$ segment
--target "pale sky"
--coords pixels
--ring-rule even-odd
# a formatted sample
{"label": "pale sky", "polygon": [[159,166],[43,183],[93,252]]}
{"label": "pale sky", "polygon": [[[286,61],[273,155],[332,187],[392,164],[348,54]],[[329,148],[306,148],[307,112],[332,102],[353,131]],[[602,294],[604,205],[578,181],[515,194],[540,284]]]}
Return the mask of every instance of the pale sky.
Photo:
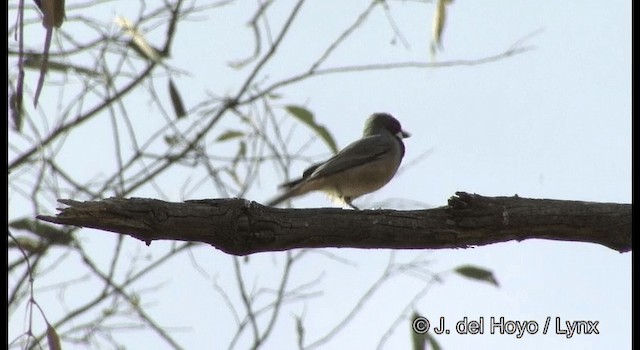
{"label": "pale sky", "polygon": [[[406,140],[405,166],[427,151],[428,157],[403,169],[386,188],[354,202],[394,209],[430,208],[443,205],[458,190],[489,196],[512,196],[602,202],[631,203],[631,1],[495,1],[490,3],[458,0],[448,6],[448,20],[443,39],[444,50],[432,58],[436,62],[479,59],[501,53],[521,39],[535,33],[522,44],[534,50],[488,64],[430,69],[408,69],[328,75],[278,90],[282,98],[275,105],[304,105],[331,131],[340,148],[361,136],[363,122],[371,112],[392,113],[413,136]],[[530,240],[465,249],[426,251],[395,251],[395,261],[406,262],[419,257],[432,261],[428,268],[439,273],[468,263],[491,269],[500,283],[500,288],[448,274],[417,303],[414,309],[435,324],[443,316],[450,328],[461,319],[485,320],[485,334],[467,335],[451,334],[435,335],[443,349],[626,349],[631,348],[631,253],[622,254],[595,244]],[[137,288],[160,287],[141,296],[149,311],[186,349],[227,348],[233,319],[223,299],[213,289],[214,282],[227,289],[237,303],[231,257],[210,247],[199,247],[149,276]],[[328,249],[309,256],[292,276],[292,287],[324,276],[314,289],[323,295],[285,306],[267,349],[296,348],[294,316],[303,315],[309,342],[333,326],[381,274],[392,253],[387,250]],[[181,24],[168,64],[191,73],[176,79],[188,107],[202,100],[208,91],[221,95],[234,93],[248,70],[234,71],[226,63],[247,57],[253,49],[252,32],[245,26],[255,2],[238,2]],[[389,1],[392,17],[409,45],[406,49],[395,35],[380,7],[361,29],[331,56],[324,67],[404,61],[431,61],[429,51],[433,5],[407,1]],[[368,1],[308,1],[292,28],[292,35],[279,52],[280,58],[268,67],[267,83],[301,72],[367,7]],[[339,336],[321,348],[331,349],[374,348],[411,299],[426,283],[412,276],[398,276],[385,286]],[[536,321],[541,330],[546,319],[566,321],[597,321],[599,334],[578,334],[570,338],[551,329],[548,334],[488,334],[491,316],[513,321]],[[70,168],[86,172],[87,180],[95,177],[110,159],[91,159],[85,154],[109,146],[110,134],[99,132],[110,123],[95,122],[95,131],[67,141],[80,147],[62,154]],[[252,255],[246,267],[248,284],[254,288],[273,287],[280,276],[284,252]],[[168,172],[159,181],[164,198],[152,187],[143,187],[134,195],[175,201],[218,197],[215,187],[204,186],[188,198],[182,196],[184,178]],[[116,234],[86,229],[75,232],[98,262],[108,262],[102,247],[115,245]],[[267,169],[246,199],[263,202],[275,195],[281,177]],[[149,333],[142,337],[118,333],[129,349],[166,348],[166,343]],[[129,252],[158,257],[172,246],[172,242],[154,242],[148,247],[133,238],[126,238]],[[385,343],[385,349],[410,349],[409,319],[404,321]],[[295,208],[332,206],[323,194],[312,194],[292,201]],[[269,19],[275,33],[293,1],[280,1],[272,6]],[[138,128],[153,122],[154,110],[144,98],[132,108],[141,112]],[[42,303],[54,320],[65,313],[56,296],[42,296]],[[104,23],[133,12],[115,1],[111,10],[99,13]],[[24,216],[33,208],[15,195],[16,204],[9,212],[9,219]],[[319,140],[306,153],[320,160],[330,154]],[[25,329],[20,321],[9,326],[10,340]],[[303,126],[296,127],[301,145],[312,136]],[[308,164],[298,161],[291,170],[292,177],[301,173]],[[149,41],[164,38],[164,28],[149,34]],[[349,266],[327,257],[325,252],[353,262]],[[80,298],[89,290],[73,290],[67,299]],[[25,39],[40,43],[44,36],[40,31]],[[220,132],[233,127],[234,119],[224,120]],[[157,78],[158,90],[165,90],[166,79]],[[207,279],[195,268],[194,261],[211,276]],[[36,283],[55,284],[55,275]],[[35,82],[37,75],[30,70],[28,80]],[[247,347],[248,335],[237,348]]]}

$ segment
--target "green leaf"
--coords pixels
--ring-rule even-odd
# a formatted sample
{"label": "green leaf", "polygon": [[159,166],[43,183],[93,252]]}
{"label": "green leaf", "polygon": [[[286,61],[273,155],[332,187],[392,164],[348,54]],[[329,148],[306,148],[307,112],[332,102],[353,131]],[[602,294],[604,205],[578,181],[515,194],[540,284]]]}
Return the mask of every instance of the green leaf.
{"label": "green leaf", "polygon": [[313,115],[310,111],[305,108],[299,106],[289,105],[284,107],[290,114],[303,123],[309,127],[326,143],[334,154],[338,152],[337,146],[333,138],[326,128],[322,125],[316,123]]}
{"label": "green leaf", "polygon": [[226,168],[222,170],[227,173],[230,176],[237,186],[241,187],[242,186],[242,182],[235,169],[227,168]]}
{"label": "green leaf", "polygon": [[[102,74],[98,71],[82,67],[82,66],[65,63],[61,62],[48,60],[47,63],[47,72],[53,71],[66,73],[71,71],[93,77],[100,77]],[[25,56],[24,65],[25,68],[34,69],[40,69],[42,62],[42,55],[32,53]]]}
{"label": "green leaf", "polygon": [[302,318],[296,315],[294,315],[296,326],[297,340],[298,346],[301,350],[304,346],[304,338],[305,330]]}
{"label": "green leaf", "polygon": [[426,333],[426,337],[431,347],[431,349],[436,350],[441,350],[441,347],[437,341],[431,334],[432,333]]}
{"label": "green leaf", "polygon": [[47,342],[50,350],[62,350],[61,345],[59,337],[55,329],[47,322],[47,329],[46,333],[47,337]]}
{"label": "green leaf", "polygon": [[230,140],[236,138],[241,137],[245,135],[244,132],[239,131],[235,130],[228,130],[219,136],[216,140],[217,142],[221,142]]}
{"label": "green leaf", "polygon": [[432,35],[432,50],[436,51],[438,49],[442,49],[442,34],[445,24],[446,17],[445,4],[445,0],[436,0],[436,6],[434,14],[433,22]]}
{"label": "green leaf", "polygon": [[36,3],[42,12],[43,18],[43,26],[48,29],[53,27],[60,28],[65,18],[65,0],[43,0]]}
{"label": "green leaf", "polygon": [[456,268],[454,271],[461,275],[468,278],[486,282],[494,285],[499,288],[499,284],[494,276],[492,271],[479,267],[471,265],[463,265]]}
{"label": "green leaf", "polygon": [[170,146],[175,146],[179,144],[180,142],[180,137],[176,135],[165,135],[164,138],[165,143]]}
{"label": "green leaf", "polygon": [[415,320],[423,317],[415,311],[414,311],[410,319],[411,323],[411,327],[412,345],[412,350],[425,350],[425,347],[428,334],[425,332],[416,332],[415,325]]}
{"label": "green leaf", "polygon": [[186,111],[181,97],[172,79],[169,79],[169,91],[172,104],[178,120],[186,115]]}
{"label": "green leaf", "polygon": [[140,301],[141,303],[140,296],[140,295],[136,293],[134,293],[130,295],[129,302],[130,302],[132,306],[136,307],[136,308],[140,306]]}
{"label": "green leaf", "polygon": [[16,229],[29,231],[53,244],[67,245],[72,241],[73,237],[67,232],[52,225],[45,224],[29,218],[24,218],[15,220],[9,223],[9,227]]}
{"label": "green leaf", "polygon": [[143,34],[136,26],[132,21],[122,16],[116,16],[115,22],[127,35],[131,36],[132,40],[129,44],[134,50],[143,57],[151,61],[155,62],[159,62],[162,57],[161,53],[157,49],[150,45],[146,39]]}
{"label": "green leaf", "polygon": [[233,164],[232,168],[235,169],[239,161],[245,158],[246,156],[246,144],[244,141],[240,141],[242,142],[239,142],[239,147],[234,159],[232,163]]}
{"label": "green leaf", "polygon": [[10,95],[9,102],[9,108],[11,112],[11,116],[13,121],[13,127],[17,132],[21,132],[24,110],[22,104],[22,93],[15,92]]}
{"label": "green leaf", "polygon": [[12,249],[18,247],[26,252],[34,254],[37,253],[42,253],[46,249],[48,245],[40,240],[33,239],[29,237],[23,236],[18,236],[20,237],[15,237],[15,241],[9,241],[7,247]]}

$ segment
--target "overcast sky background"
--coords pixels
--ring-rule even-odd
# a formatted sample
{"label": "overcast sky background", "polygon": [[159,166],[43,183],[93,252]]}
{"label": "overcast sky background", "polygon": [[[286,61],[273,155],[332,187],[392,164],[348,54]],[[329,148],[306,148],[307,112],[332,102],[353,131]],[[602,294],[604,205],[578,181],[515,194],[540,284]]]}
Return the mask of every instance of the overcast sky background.
{"label": "overcast sky background", "polygon": [[[359,137],[367,115],[382,111],[392,113],[413,136],[406,140],[405,166],[427,151],[429,156],[405,169],[385,188],[356,202],[382,204],[387,208],[410,209],[442,206],[458,190],[489,196],[510,196],[621,203],[631,203],[631,1],[495,1],[491,3],[459,0],[449,6],[442,51],[434,61],[483,58],[504,51],[520,39],[537,32],[524,43],[536,49],[489,64],[432,69],[409,69],[324,76],[281,90],[282,104],[305,105],[332,133],[341,148]],[[444,316],[450,328],[465,316],[474,319],[504,316],[506,320],[534,320],[542,327],[546,318],[598,321],[599,334],[567,336],[550,333],[523,336],[492,334],[474,335],[436,335],[444,349],[486,348],[499,349],[631,349],[631,253],[622,254],[595,244],[530,240],[465,249],[430,251],[396,251],[395,260],[408,261],[420,255],[432,261],[432,271],[444,271],[466,263],[493,269],[501,288],[448,275],[443,284],[436,284],[415,309],[433,321]],[[233,286],[232,260],[222,252],[201,246],[148,277],[140,287],[162,284],[155,293],[143,295],[151,313],[188,349],[214,348],[229,341],[231,316],[212,286],[214,281],[224,288]],[[244,25],[255,6],[253,2],[240,2],[208,13],[198,21],[184,22],[179,28],[169,64],[193,73],[176,80],[187,106],[202,100],[207,90],[222,94],[235,92],[245,71],[234,72],[226,64],[251,54],[252,34]],[[319,254],[311,256],[293,279],[295,285],[307,282],[323,273],[322,296],[284,309],[275,334],[266,348],[295,348],[294,315],[304,315],[308,340],[328,329],[382,273],[391,253],[385,250],[326,249],[331,253],[354,262],[346,266]],[[410,47],[406,48],[398,41],[381,9],[327,61],[326,67],[414,60],[428,61],[433,4],[391,1],[391,14]],[[367,1],[309,1],[293,25],[292,34],[279,53],[280,57],[269,69],[269,81],[301,71],[368,5]],[[410,299],[425,283],[406,276],[392,280],[366,307],[348,328],[324,349],[373,348]],[[82,157],[82,153],[103,148],[101,130],[110,123],[95,123],[96,132],[67,142],[78,145],[78,154],[65,153],[71,168],[83,173],[110,160]],[[279,278],[283,252],[252,255],[248,280],[260,285]],[[214,186],[183,199],[180,186],[168,173],[161,184],[168,201],[217,197]],[[97,262],[105,245],[114,245],[114,234],[83,229],[76,234],[88,247],[94,247]],[[274,172],[265,174],[247,199],[263,202],[272,197],[281,178]],[[388,349],[410,349],[409,322],[405,321],[386,343]],[[171,246],[171,242],[153,242],[150,247],[127,237],[129,249],[158,257]],[[268,19],[276,32],[294,2],[281,0],[272,7]],[[127,339],[128,349],[165,348],[165,344],[155,336]],[[294,208],[331,206],[323,194],[312,194],[293,201]],[[99,14],[105,23],[118,14],[137,13],[129,8],[115,7]],[[307,152],[320,158],[330,155],[322,142],[315,142]],[[22,216],[32,208],[25,202],[9,211],[10,218]],[[52,315],[62,312],[53,298],[44,305]],[[159,197],[154,188],[142,188],[137,197]],[[11,324],[10,337],[24,330],[23,324]],[[194,267],[192,259],[212,277],[206,280]],[[140,101],[140,113],[153,114],[146,101]],[[150,41],[164,36],[164,28],[148,35]],[[25,40],[40,43],[44,34],[36,33]],[[307,164],[299,162],[291,173],[301,173]]]}

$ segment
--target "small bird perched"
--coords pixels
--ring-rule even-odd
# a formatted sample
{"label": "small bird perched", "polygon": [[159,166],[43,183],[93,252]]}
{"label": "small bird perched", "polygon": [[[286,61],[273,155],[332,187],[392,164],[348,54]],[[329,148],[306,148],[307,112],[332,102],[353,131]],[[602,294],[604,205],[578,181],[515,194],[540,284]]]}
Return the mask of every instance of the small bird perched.
{"label": "small bird perched", "polygon": [[352,200],[362,195],[376,191],[385,185],[392,179],[400,165],[406,149],[401,139],[411,136],[403,130],[398,120],[386,113],[374,113],[366,121],[362,138],[352,143],[331,158],[324,162],[313,165],[304,171],[302,178],[279,185],[287,191],[268,202],[267,206],[274,206],[290,198],[308,193],[312,191],[324,191],[332,197],[340,199],[353,208],[358,209],[352,204]]}

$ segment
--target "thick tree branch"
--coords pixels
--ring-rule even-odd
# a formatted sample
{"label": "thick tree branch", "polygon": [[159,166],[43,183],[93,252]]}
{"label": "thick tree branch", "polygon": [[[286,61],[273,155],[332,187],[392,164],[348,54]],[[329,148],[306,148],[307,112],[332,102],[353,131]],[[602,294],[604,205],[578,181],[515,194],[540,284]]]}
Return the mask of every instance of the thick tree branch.
{"label": "thick tree branch", "polygon": [[70,200],[58,200],[67,205],[55,216],[37,216],[42,220],[59,224],[94,228],[128,235],[147,242],[162,239],[207,243],[229,254],[244,255],[258,252],[279,251],[297,248],[347,247],[356,248],[423,249],[461,248],[515,240],[520,241],[533,238],[597,243],[621,252],[631,251],[632,231],[631,227],[632,215],[631,204],[618,204],[510,197],[487,197],[458,191],[455,196],[450,198],[448,206],[433,209],[412,211],[372,210],[355,211],[332,208],[312,209],[277,209],[240,199],[217,199],[188,201],[183,203],[171,203],[153,199],[131,198],[112,198],[99,201],[81,202]]}

